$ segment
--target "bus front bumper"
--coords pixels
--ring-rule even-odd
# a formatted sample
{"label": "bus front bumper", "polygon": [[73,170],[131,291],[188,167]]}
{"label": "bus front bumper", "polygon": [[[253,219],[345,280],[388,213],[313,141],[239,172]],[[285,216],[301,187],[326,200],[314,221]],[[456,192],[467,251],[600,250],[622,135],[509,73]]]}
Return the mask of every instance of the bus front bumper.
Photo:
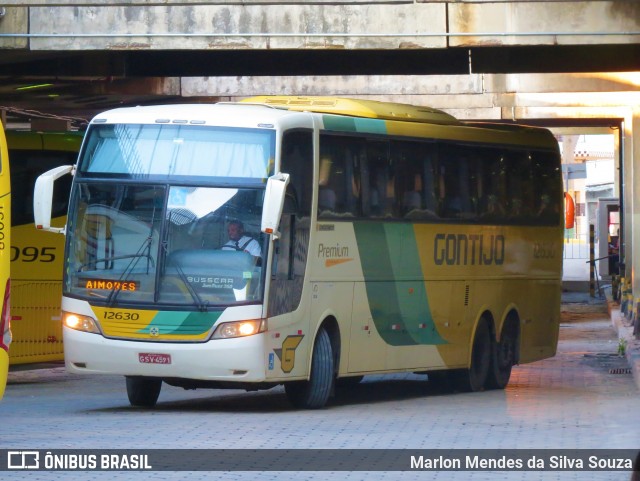
{"label": "bus front bumper", "polygon": [[147,342],[106,339],[102,335],[83,332],[64,327],[63,332],[64,337],[65,365],[69,372],[81,374],[118,374],[128,376],[143,376],[235,382],[265,382],[265,343],[264,334],[228,339],[221,339],[200,343],[183,343]]}

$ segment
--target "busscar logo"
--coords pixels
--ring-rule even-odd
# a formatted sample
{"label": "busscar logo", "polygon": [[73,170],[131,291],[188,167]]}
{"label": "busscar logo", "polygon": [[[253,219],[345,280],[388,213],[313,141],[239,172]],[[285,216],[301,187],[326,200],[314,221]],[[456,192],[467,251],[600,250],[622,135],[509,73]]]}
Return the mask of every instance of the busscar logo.
{"label": "busscar logo", "polygon": [[40,455],[38,451],[7,451],[7,465],[8,469],[39,469],[40,465],[39,458]]}

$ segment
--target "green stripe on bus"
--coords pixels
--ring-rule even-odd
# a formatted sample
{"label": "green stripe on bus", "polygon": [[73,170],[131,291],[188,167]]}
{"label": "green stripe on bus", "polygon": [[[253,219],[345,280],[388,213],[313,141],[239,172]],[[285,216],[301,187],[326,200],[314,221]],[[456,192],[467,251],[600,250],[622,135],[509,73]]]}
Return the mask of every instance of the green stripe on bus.
{"label": "green stripe on bus", "polygon": [[386,121],[382,120],[375,119],[359,118],[355,118],[356,131],[360,132],[364,132],[378,134],[387,134]]}
{"label": "green stripe on bus", "polygon": [[409,224],[381,224],[361,222],[355,222],[354,226],[369,305],[374,323],[378,332],[385,342],[394,346],[422,344],[443,344],[447,342],[437,332],[431,313],[420,264],[413,226]]}
{"label": "green stripe on bus", "polygon": [[380,134],[387,134],[386,122],[384,120],[363,118],[341,117],[330,115],[323,115],[323,122],[326,130],[352,132],[362,132]]}
{"label": "green stripe on bus", "polygon": [[222,312],[208,312],[160,311],[149,325],[138,332],[141,333],[148,333],[152,327],[158,328],[159,334],[164,335],[170,334],[179,335],[197,335],[202,334],[210,330],[220,316]]}
{"label": "green stripe on bus", "polygon": [[369,306],[376,329],[385,342],[393,346],[412,345],[416,344],[412,337],[406,332],[397,295],[395,289],[395,283],[389,279],[394,277],[392,260],[390,256],[390,248],[383,223],[359,223],[355,222],[354,226],[365,283]]}
{"label": "green stripe on bus", "polygon": [[424,280],[425,275],[422,270],[415,232],[413,224],[404,224],[384,223],[387,242],[390,247],[392,267],[392,272],[394,273],[396,294],[401,311],[401,318],[404,322],[404,327],[415,342],[419,344],[443,344],[447,342],[439,335],[432,317]]}

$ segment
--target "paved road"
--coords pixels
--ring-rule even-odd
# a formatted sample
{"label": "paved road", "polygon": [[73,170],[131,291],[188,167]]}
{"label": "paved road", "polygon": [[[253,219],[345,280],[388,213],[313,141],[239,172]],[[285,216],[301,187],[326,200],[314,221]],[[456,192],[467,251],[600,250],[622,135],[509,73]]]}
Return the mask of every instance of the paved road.
{"label": "paved road", "polygon": [[[227,448],[365,448],[378,449],[577,448],[640,448],[639,394],[624,359],[616,355],[618,342],[603,303],[588,304],[583,297],[564,304],[559,354],[551,359],[515,368],[510,385],[503,391],[461,394],[432,387],[423,375],[369,376],[347,396],[340,396],[328,409],[317,411],[292,411],[281,388],[255,393],[204,390],[190,391],[164,386],[156,410],[146,410],[129,407],[122,377],[69,375],[60,367],[10,372],[9,385],[0,407],[0,449]],[[335,480],[416,480],[629,480],[629,473],[599,472],[500,472],[276,472],[254,473],[155,472],[63,473],[31,472],[27,479],[109,479]],[[25,473],[2,473],[2,479],[25,479]]]}

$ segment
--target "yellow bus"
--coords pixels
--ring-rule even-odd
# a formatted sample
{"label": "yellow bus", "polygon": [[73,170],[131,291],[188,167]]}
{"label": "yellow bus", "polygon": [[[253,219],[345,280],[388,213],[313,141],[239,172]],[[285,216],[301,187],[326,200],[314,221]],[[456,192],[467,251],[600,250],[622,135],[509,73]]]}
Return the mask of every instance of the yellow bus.
{"label": "yellow bus", "polygon": [[[60,164],[75,163],[82,139],[82,132],[50,132],[7,130],[6,135],[11,161],[12,178],[11,182],[13,194],[22,201],[12,203],[12,229],[11,258],[12,284],[11,288],[13,341],[10,351],[10,365],[63,360],[63,344],[60,312],[64,243],[62,236],[46,232],[35,232],[33,221],[33,187],[36,179],[39,175]],[[57,185],[53,200],[53,225],[63,226],[66,221],[67,206],[71,180],[68,176]]]}
{"label": "yellow bus", "polygon": [[62,308],[66,368],[75,373],[124,375],[131,405],[155,406],[163,383],[186,388],[223,388],[264,389],[283,384],[289,401],[296,407],[322,408],[335,390],[373,373],[419,372],[453,381],[460,389],[471,391],[506,387],[513,366],[555,355],[559,330],[563,225],[560,157],[556,140],[548,130],[519,126],[463,123],[441,111],[408,105],[333,98],[263,97],[232,104],[159,106],[118,109],[97,115],[89,126],[77,166],[62,166],[41,176],[36,183],[34,208],[37,228],[63,231],[50,227],[50,196],[55,180],[74,170],[66,239]]}
{"label": "yellow bus", "polygon": [[8,373],[9,359],[9,350],[12,339],[10,327],[10,253],[11,239],[10,235],[11,217],[11,194],[9,161],[7,144],[2,123],[0,121],[0,284],[3,288],[3,294],[0,315],[0,400],[3,396],[5,391]]}

